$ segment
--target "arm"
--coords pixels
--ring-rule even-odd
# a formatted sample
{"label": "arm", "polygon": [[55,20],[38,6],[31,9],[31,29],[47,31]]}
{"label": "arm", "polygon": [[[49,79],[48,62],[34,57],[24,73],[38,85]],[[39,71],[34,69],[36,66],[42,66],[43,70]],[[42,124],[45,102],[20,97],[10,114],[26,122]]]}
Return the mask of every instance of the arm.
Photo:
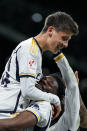
{"label": "arm", "polygon": [[58,57],[55,58],[55,60],[62,74],[63,78],[64,79],[66,83],[66,87],[65,100],[65,111],[63,117],[64,115],[64,119],[66,119],[65,124],[66,125],[68,125],[68,129],[71,130],[76,130],[78,128],[79,124],[79,112],[80,106],[79,97],[79,93],[78,84],[75,76],[73,71],[70,66],[65,56],[63,56],[65,55],[61,53]]}
{"label": "arm", "polygon": [[[39,72],[40,74],[42,73],[41,70],[41,65],[42,61],[41,58],[42,60],[41,56],[42,57],[40,52],[37,46],[36,44],[35,47],[36,49],[37,47],[37,50],[34,55],[33,51],[31,52],[28,45],[28,47],[24,46],[26,47],[21,47],[21,50],[18,52],[16,53],[18,53],[17,56],[19,66],[19,70],[20,84],[23,97],[30,100],[45,100],[55,105],[56,106],[57,106],[61,103],[60,102],[59,98],[55,95],[48,93],[44,92],[40,90],[35,87],[36,82],[36,78]],[[34,61],[33,62],[31,67],[30,61]],[[27,44],[26,42],[25,44]],[[35,44],[34,42],[33,44]]]}
{"label": "arm", "polygon": [[[87,128],[87,110],[83,102],[80,92],[79,91],[80,97],[80,127],[85,128]],[[78,83],[79,85],[79,80],[78,73],[76,70],[75,75]]]}
{"label": "arm", "polygon": [[21,82],[22,92],[23,97],[27,99],[36,101],[37,100],[44,100],[49,102],[55,105],[56,107],[60,105],[60,102],[59,97],[58,97],[55,95],[50,93],[44,92],[37,88],[36,88],[34,80],[31,78],[22,78]]}
{"label": "arm", "polygon": [[80,120],[81,118],[80,123],[80,127],[85,128],[87,128],[87,110],[82,100],[81,95],[80,96]]}
{"label": "arm", "polygon": [[14,118],[10,119],[6,119],[0,120],[0,128],[11,129],[12,128],[13,129],[17,129],[17,131],[18,131],[18,129],[27,127],[36,125],[37,121],[36,117],[30,112],[26,111],[23,112],[19,114],[19,115]]}

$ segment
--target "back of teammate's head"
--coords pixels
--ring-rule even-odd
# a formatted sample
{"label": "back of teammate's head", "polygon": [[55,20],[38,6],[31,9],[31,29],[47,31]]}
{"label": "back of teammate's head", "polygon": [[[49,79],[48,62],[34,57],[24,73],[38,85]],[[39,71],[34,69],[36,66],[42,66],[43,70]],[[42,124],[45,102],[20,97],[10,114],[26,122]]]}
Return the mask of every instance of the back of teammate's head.
{"label": "back of teammate's head", "polygon": [[42,33],[44,33],[48,30],[49,26],[53,26],[57,32],[61,31],[64,32],[68,31],[72,33],[73,35],[77,35],[79,31],[78,30],[78,25],[77,24],[70,15],[64,12],[59,11],[57,12],[56,12],[52,14],[50,14],[50,15],[46,17],[44,26],[42,30]]}
{"label": "back of teammate's head", "polygon": [[60,73],[54,73],[47,76],[44,76],[38,83],[36,86],[36,87],[45,92],[55,94],[59,96],[60,100],[62,100],[62,99],[65,95],[65,85],[62,79],[62,77]]}

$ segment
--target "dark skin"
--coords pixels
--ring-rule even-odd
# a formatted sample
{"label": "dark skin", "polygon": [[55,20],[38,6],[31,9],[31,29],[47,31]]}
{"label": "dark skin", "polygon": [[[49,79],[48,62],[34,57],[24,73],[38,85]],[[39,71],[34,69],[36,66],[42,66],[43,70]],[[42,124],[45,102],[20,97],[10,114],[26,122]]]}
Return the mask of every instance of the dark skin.
{"label": "dark skin", "polygon": [[38,83],[37,85],[36,83],[36,87],[45,92],[54,94],[58,95],[57,94],[58,85],[56,81],[53,77],[49,76],[45,76],[47,77],[43,77]]}
{"label": "dark skin", "polygon": [[[19,115],[12,119],[6,119],[0,120],[0,131],[22,131],[24,127],[25,128],[32,126],[35,126],[37,123],[36,117],[30,112],[26,111],[23,112],[22,111]],[[56,81],[53,77],[44,77],[36,86],[36,87],[45,92],[56,94],[58,87],[58,85]],[[57,118],[56,117],[56,112],[57,112],[55,107],[52,105],[53,115],[53,119]],[[60,105],[58,110],[60,111],[58,111],[60,115],[61,107]]]}
{"label": "dark skin", "polygon": [[81,100],[80,109],[80,127],[85,128],[87,128],[87,110],[82,100],[81,95],[80,97],[80,102]]}
{"label": "dark skin", "polygon": [[[80,127],[85,128],[87,128],[87,110],[81,97],[81,94],[80,97]],[[76,71],[75,74],[78,84],[79,84],[79,82],[78,71]]]}
{"label": "dark skin", "polygon": [[1,127],[0,131],[22,131],[22,129],[27,127],[36,125],[37,122],[35,117],[31,112],[25,111],[19,114],[19,115],[12,119],[8,119],[0,120],[0,129]]}

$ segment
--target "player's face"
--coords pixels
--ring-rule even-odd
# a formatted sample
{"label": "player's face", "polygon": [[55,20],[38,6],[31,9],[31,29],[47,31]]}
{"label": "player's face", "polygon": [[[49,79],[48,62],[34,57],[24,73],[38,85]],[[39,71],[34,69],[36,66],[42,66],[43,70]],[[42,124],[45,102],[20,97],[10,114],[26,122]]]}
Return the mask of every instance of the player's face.
{"label": "player's face", "polygon": [[68,47],[68,43],[71,38],[72,34],[71,32],[63,32],[61,31],[57,32],[54,28],[51,30],[49,30],[49,44],[48,42],[49,47],[48,47],[50,51],[54,54],[58,53],[61,49],[66,48]]}
{"label": "player's face", "polygon": [[57,94],[58,84],[54,78],[50,76],[45,76],[47,77],[42,78],[39,83],[41,86],[39,86],[39,90],[40,89],[45,92],[56,94]]}

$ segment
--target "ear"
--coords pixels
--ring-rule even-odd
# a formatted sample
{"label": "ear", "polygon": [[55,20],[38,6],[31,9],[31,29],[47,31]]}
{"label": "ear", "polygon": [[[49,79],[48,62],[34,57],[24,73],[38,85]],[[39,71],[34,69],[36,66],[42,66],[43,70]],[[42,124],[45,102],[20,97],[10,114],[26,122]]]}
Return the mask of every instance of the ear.
{"label": "ear", "polygon": [[49,26],[48,29],[49,36],[51,37],[53,32],[54,28],[53,26]]}

